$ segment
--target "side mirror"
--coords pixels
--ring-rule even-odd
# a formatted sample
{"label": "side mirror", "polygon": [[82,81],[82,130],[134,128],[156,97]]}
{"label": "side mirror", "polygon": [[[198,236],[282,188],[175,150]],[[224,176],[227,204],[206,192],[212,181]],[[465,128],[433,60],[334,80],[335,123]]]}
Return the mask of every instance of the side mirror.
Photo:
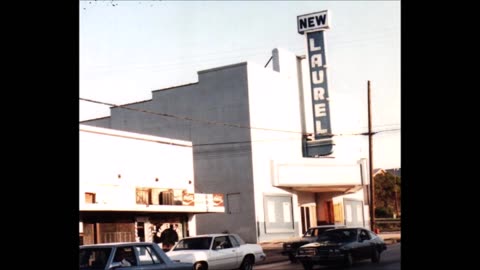
{"label": "side mirror", "polygon": [[112,262],[109,268],[110,269],[114,269],[122,266],[122,263],[120,262]]}

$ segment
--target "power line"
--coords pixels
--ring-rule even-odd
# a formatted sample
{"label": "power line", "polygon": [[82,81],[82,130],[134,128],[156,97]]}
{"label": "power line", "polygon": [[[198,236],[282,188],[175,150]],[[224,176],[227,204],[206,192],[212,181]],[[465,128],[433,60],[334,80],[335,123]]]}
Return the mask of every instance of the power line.
{"label": "power line", "polygon": [[[127,107],[127,105],[119,105],[83,98],[78,98],[81,100],[98,104],[121,108],[133,111],[141,112],[160,116],[173,118],[177,119],[203,123],[215,125],[220,125],[234,127],[239,128],[252,129],[281,132],[292,133],[304,135],[308,136],[313,135],[309,133],[305,133],[298,131],[294,131],[275,129],[266,128],[254,127],[243,125],[222,122],[207,120],[196,119],[184,116],[175,115],[171,114],[156,112],[135,108]],[[366,135],[370,134],[367,132],[360,132],[358,133],[348,133],[328,134],[324,134],[330,136],[343,136]],[[372,133],[373,136],[375,133],[393,131],[397,131],[401,129],[387,129],[385,130],[380,130]]]}
{"label": "power line", "polygon": [[126,107],[126,105],[119,105],[103,102],[82,98],[79,99],[81,100],[99,104],[111,106],[113,107],[117,107],[130,110],[135,111],[152,114],[161,116],[174,118],[177,119],[203,123],[215,125],[220,125],[233,127],[240,128],[253,129],[270,131],[274,131],[292,133],[303,134],[302,132],[296,131],[282,130],[276,129],[264,128],[254,127],[236,124],[221,122],[206,120],[195,119],[190,117],[174,115],[165,113],[154,112],[146,110]]}

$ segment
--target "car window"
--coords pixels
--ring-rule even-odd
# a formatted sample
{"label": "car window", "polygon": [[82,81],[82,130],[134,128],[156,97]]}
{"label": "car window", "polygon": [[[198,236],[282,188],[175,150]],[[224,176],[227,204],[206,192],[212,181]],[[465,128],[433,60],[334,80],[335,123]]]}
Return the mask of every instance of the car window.
{"label": "car window", "polygon": [[232,245],[229,239],[229,237],[225,236],[218,236],[220,237],[215,237],[214,244],[212,248],[213,249],[221,249],[232,248]]}
{"label": "car window", "polygon": [[328,230],[319,236],[319,241],[343,242],[354,241],[358,240],[357,239],[357,231],[356,229],[344,230],[345,229],[339,230],[334,230],[336,229],[332,230]]}
{"label": "car window", "polygon": [[123,247],[118,247],[115,252],[114,261],[115,262],[121,262],[125,259],[128,263],[128,264],[123,266],[135,266],[137,265],[137,261],[133,246],[121,246]]}
{"label": "car window", "polygon": [[206,250],[210,249],[210,247],[212,239],[211,237],[196,237],[194,238],[185,238],[179,241],[175,247],[174,246],[173,250]]}
{"label": "car window", "polygon": [[304,237],[309,237],[313,236],[314,232],[314,230],[313,229],[309,229],[304,233]]}
{"label": "car window", "polygon": [[318,228],[317,233],[315,236],[318,236],[324,232],[333,228],[335,227],[321,227],[323,228]]}
{"label": "car window", "polygon": [[111,253],[111,248],[87,248],[83,249],[80,249],[79,256],[79,269],[105,269],[109,257]]}
{"label": "car window", "polygon": [[315,228],[310,228],[304,233],[304,237],[316,237],[318,236],[325,231],[331,229],[335,227],[333,226],[329,227],[325,227]]}
{"label": "car window", "polygon": [[164,263],[163,261],[158,254],[156,254],[155,250],[148,246],[138,246],[134,248],[137,250],[139,265],[147,265],[160,264]]}
{"label": "car window", "polygon": [[239,235],[235,234],[231,234],[230,236],[236,239],[239,244],[240,245],[244,245],[245,243],[245,242]]}
{"label": "car window", "polygon": [[229,238],[231,242],[233,247],[237,247],[241,245],[240,244],[236,238],[234,236],[230,235]]}
{"label": "car window", "polygon": [[362,230],[360,232],[360,239],[365,240],[370,240],[371,238],[369,234],[366,232],[368,231]]}
{"label": "car window", "polygon": [[377,237],[377,235],[371,231],[368,231],[369,234],[371,238],[372,239]]}

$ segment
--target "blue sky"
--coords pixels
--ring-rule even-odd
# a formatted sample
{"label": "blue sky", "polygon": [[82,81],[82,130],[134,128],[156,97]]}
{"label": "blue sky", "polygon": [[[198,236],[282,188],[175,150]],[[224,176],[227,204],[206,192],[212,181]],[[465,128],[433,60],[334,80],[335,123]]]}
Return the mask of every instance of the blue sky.
{"label": "blue sky", "polygon": [[[283,48],[300,55],[306,54],[306,37],[297,33],[296,17],[300,15],[329,9],[331,28],[325,32],[329,88],[332,106],[341,107],[342,114],[331,115],[332,127],[335,133],[349,134],[367,132],[367,80],[372,82],[372,109],[373,131],[382,131],[373,136],[374,168],[400,167],[400,1],[80,1],[80,97],[108,103],[121,104],[150,99],[153,90],[199,81],[197,71],[247,61],[265,65],[269,59],[273,48]],[[109,115],[109,106],[80,101],[79,105],[80,121]]]}

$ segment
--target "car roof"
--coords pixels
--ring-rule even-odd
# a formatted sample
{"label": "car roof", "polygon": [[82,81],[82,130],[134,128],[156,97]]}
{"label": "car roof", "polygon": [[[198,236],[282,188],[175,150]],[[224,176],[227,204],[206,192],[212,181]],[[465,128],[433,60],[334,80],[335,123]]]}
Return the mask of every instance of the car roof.
{"label": "car roof", "polygon": [[204,234],[193,236],[184,237],[183,239],[195,238],[204,237],[216,237],[221,236],[234,235],[236,234],[228,233],[214,233],[210,234]]}
{"label": "car roof", "polygon": [[151,245],[156,243],[150,242],[116,242],[114,243],[101,243],[95,244],[81,245],[80,248],[97,247],[118,247],[135,245],[139,246],[140,245]]}
{"label": "car roof", "polygon": [[308,229],[324,228],[344,228],[347,226],[343,225],[334,225],[330,224],[332,225],[322,225],[311,227]]}
{"label": "car roof", "polygon": [[340,227],[331,229],[328,231],[343,230],[357,230],[361,229],[363,230],[370,231],[369,229],[361,227],[350,227],[344,226],[346,227]]}

